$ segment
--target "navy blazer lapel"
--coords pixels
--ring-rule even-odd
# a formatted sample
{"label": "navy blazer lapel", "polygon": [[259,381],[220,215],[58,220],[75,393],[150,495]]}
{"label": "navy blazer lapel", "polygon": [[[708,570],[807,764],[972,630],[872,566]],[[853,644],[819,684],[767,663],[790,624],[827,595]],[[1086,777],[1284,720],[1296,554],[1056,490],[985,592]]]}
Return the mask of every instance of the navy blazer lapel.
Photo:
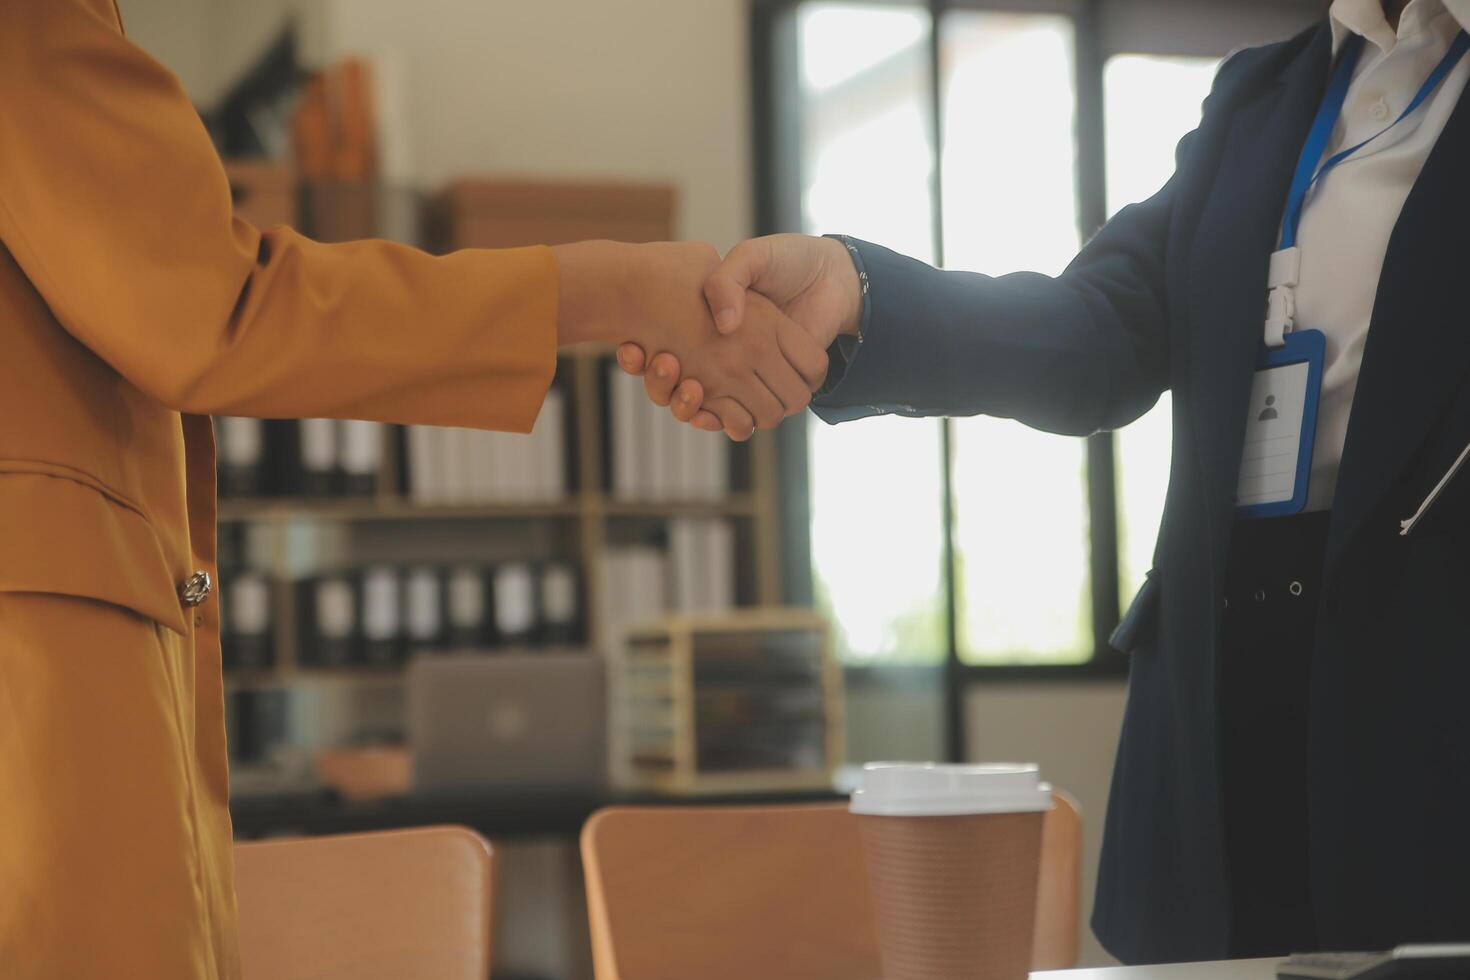
{"label": "navy blazer lapel", "polygon": [[1470,316],[1466,313],[1465,290],[1470,243],[1470,97],[1462,96],[1406,201],[1391,236],[1380,280],[1349,422],[1337,487],[1328,549],[1329,567],[1400,475],[1464,379],[1470,362]]}
{"label": "navy blazer lapel", "polygon": [[1331,33],[1325,23],[1282,71],[1275,86],[1269,86],[1232,109],[1218,168],[1195,233],[1190,268],[1186,330],[1189,362],[1189,395],[1215,547],[1216,575],[1220,574],[1231,524],[1255,354],[1262,338],[1270,256],[1277,246],[1285,201],[1295,163],[1325,88],[1331,62]]}

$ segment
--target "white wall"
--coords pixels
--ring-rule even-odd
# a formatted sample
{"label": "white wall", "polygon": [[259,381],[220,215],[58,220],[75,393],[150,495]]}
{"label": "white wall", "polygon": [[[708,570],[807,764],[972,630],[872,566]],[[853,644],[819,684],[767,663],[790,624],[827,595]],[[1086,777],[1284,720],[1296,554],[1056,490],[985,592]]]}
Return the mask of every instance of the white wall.
{"label": "white wall", "polygon": [[309,62],[354,53],[390,56],[401,81],[407,144],[412,148],[411,182],[430,190],[458,174],[479,173],[525,176],[672,181],[680,190],[679,235],[728,246],[749,234],[751,194],[745,0],[537,0],[533,4],[470,0],[121,0],[131,35],[178,72],[196,101],[207,106],[293,16],[304,25],[303,55]]}
{"label": "white wall", "polygon": [[680,234],[728,246],[749,233],[750,190],[745,8],[743,0],[538,0],[534,3],[472,3],[465,0],[332,0],[328,29],[329,54],[394,50],[403,60],[409,121],[419,177],[428,187],[470,170],[558,177],[673,179],[682,194]]}
{"label": "white wall", "polygon": [[177,74],[196,103],[205,104],[213,99],[212,81],[215,73],[208,51],[210,45],[209,16],[212,0],[119,0],[124,29],[130,37]]}

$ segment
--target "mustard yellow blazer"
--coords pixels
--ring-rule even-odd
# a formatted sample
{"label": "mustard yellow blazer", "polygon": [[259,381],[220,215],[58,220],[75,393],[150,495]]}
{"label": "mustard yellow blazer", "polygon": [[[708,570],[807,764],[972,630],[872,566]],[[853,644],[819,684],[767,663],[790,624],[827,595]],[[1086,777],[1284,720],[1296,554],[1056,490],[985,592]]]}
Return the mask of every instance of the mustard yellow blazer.
{"label": "mustard yellow blazer", "polygon": [[[529,431],[554,371],[557,269],[550,250],[465,251],[440,258],[381,240],[323,246],[287,228],[259,230],[233,216],[225,175],[193,107],[173,76],[125,39],[113,0],[0,0],[0,812],[0,894],[15,883],[47,894],[0,897],[0,969],[7,976],[78,975],[77,949],[94,949],[100,975],[124,976],[123,960],[157,976],[234,976],[218,646],[219,602],[198,573],[216,576],[214,444],[208,416],[337,417]],[[120,899],[90,935],[83,926],[37,925],[48,903],[83,917],[86,903],[124,858],[101,856],[84,872],[67,864],[110,817],[76,810],[154,806],[121,790],[87,803],[85,779],[67,796],[47,773],[88,769],[112,779],[118,766],[195,770],[158,820],[139,818],[138,827],[161,827],[182,812],[179,840],[145,830],[108,853],[142,849],[134,872],[145,877],[177,845],[194,880],[180,895],[213,908],[143,913]],[[107,752],[133,718],[173,711],[201,726],[173,738],[185,754]],[[117,668],[135,640],[140,660],[86,704],[84,676],[57,673],[89,658]],[[180,972],[148,958],[193,922],[204,937]],[[151,667],[162,649],[188,669],[129,689],[127,677]],[[126,951],[103,935],[126,930],[136,914],[136,938]],[[95,736],[84,750],[61,748],[89,725]],[[109,608],[153,626],[135,635]],[[76,839],[36,850],[69,823]],[[161,884],[139,903],[169,901]]]}

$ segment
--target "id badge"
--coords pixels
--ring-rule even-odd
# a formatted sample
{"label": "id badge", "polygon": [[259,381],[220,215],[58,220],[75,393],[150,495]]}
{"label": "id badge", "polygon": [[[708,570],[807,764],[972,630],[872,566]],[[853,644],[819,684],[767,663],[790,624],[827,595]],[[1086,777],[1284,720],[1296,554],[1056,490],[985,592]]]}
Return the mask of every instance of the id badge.
{"label": "id badge", "polygon": [[1325,336],[1317,329],[1286,333],[1283,347],[1262,346],[1255,369],[1236,496],[1237,516],[1244,519],[1291,515],[1301,512],[1306,505],[1325,355]]}

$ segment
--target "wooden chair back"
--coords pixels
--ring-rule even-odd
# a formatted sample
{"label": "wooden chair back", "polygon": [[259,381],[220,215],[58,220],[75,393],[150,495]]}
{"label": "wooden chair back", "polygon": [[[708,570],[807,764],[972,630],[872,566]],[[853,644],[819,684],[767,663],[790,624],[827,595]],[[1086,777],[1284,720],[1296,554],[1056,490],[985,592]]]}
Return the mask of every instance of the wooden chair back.
{"label": "wooden chair back", "polygon": [[1082,823],[1079,805],[1069,794],[1053,790],[1054,806],[1044,821],[1040,876],[1038,882],[1037,913],[1033,947],[1032,969],[1038,971],[1068,969],[1075,966],[1078,958],[1081,935],[1082,859]]}
{"label": "wooden chair back", "polygon": [[489,975],[494,897],[494,862],[490,845],[475,832],[456,826],[245,843],[235,846],[240,945],[244,980],[404,980],[415,977],[442,980],[484,980]]}
{"label": "wooden chair back", "polygon": [[[707,980],[878,980],[880,960],[858,823],[843,803],[776,807],[626,807],[601,810],[584,827],[582,844],[596,980],[669,980],[694,976]],[[1034,959],[1035,969],[1060,969],[1075,964],[1079,940],[1081,835],[1079,813],[1071,798],[1059,793],[1045,824]]]}

